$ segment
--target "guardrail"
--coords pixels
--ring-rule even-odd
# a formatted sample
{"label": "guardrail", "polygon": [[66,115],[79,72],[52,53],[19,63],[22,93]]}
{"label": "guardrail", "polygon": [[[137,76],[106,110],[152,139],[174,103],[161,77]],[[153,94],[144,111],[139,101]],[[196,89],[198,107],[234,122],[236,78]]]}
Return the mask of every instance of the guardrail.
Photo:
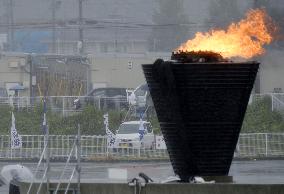
{"label": "guardrail", "polygon": [[[115,148],[115,149],[107,147],[107,136],[81,136],[81,158],[88,160],[103,160],[110,159],[108,160],[131,159],[168,159],[168,154],[166,149],[157,149],[156,147],[153,149],[135,148],[131,147]],[[246,157],[284,157],[284,133],[253,133],[251,134],[240,134],[239,140],[235,152],[235,157],[245,158]],[[10,144],[10,136],[6,135],[0,135],[0,159],[39,159],[44,147],[44,135],[22,135],[22,142],[23,140],[22,148],[15,149],[11,149]],[[66,135],[50,135],[49,139],[50,151],[50,158],[57,159],[66,159],[71,150],[75,140],[76,136]],[[76,158],[76,153],[74,152],[71,158]],[[156,139],[162,137],[156,136]]]}

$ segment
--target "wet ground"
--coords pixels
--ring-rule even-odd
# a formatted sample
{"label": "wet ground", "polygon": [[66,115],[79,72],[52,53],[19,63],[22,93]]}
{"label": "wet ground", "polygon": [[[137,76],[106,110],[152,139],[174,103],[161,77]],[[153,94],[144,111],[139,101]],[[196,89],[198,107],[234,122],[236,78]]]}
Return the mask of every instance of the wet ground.
{"label": "wet ground", "polygon": [[[96,162],[91,163],[82,163],[82,172],[81,176],[83,181],[85,180],[99,182],[125,182],[134,177],[137,176],[139,172],[143,172],[153,179],[158,182],[165,179],[170,176],[174,175],[172,168],[170,163],[166,162],[148,162],[146,163],[134,162],[112,163]],[[233,176],[236,183],[267,184],[271,183],[276,184],[284,184],[284,160],[252,160],[250,161],[234,161],[231,167],[230,174]],[[58,179],[65,164],[63,163],[51,163],[51,179]],[[71,164],[67,169],[67,171],[64,175],[64,178],[69,178],[75,164]],[[21,163],[33,170],[35,169],[37,163]],[[8,193],[8,187],[3,185],[0,189],[0,194]],[[8,164],[16,164],[20,162],[0,162],[0,168]],[[44,166],[41,166],[38,178],[42,175]],[[117,173],[120,177],[117,177]]]}

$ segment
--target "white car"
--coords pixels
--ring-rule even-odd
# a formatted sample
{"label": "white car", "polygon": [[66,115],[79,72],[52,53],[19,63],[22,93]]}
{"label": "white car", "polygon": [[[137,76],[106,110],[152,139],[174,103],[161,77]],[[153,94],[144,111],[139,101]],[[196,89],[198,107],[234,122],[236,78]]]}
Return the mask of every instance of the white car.
{"label": "white car", "polygon": [[[150,122],[144,121],[128,121],[130,122],[126,122],[122,123],[117,131],[116,136],[115,145],[114,143],[114,148],[144,148],[153,149],[154,147],[154,143],[155,139],[153,131]],[[139,133],[139,129],[140,127],[140,131]]]}

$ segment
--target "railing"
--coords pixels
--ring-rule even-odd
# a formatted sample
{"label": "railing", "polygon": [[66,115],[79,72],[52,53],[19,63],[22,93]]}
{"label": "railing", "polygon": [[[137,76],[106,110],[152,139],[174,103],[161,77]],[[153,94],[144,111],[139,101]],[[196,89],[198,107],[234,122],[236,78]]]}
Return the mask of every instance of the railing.
{"label": "railing", "polygon": [[269,93],[265,94],[252,94],[250,97],[249,105],[255,101],[265,97],[269,99],[271,104],[271,111],[280,111],[280,112],[284,110],[284,93]]}
{"label": "railing", "polygon": [[[86,104],[90,104],[97,107],[99,109],[114,109],[119,110],[124,109],[128,110],[128,101],[126,97],[110,97],[106,98],[98,97],[93,97],[79,96],[81,97],[73,96],[49,96],[47,99],[47,104],[50,110],[53,112],[61,113],[64,117],[65,116],[71,115],[81,111]],[[24,109],[28,111],[35,106],[41,104],[43,97],[15,97],[11,98],[5,97],[0,97],[0,105],[7,104],[13,104],[16,109]],[[252,93],[249,104],[261,98],[266,97],[270,99],[271,105],[271,110],[284,111],[284,93],[269,93],[267,94],[253,94]],[[74,104],[74,100],[80,99],[80,103],[79,107]]]}
{"label": "railing", "polygon": [[[79,96],[81,97],[73,96],[47,96],[46,99],[49,110],[53,112],[60,113],[64,116],[68,116],[81,111],[83,107],[87,104],[97,107],[99,110],[104,109],[116,109],[114,110],[128,109],[128,104],[127,97],[93,97]],[[0,105],[13,105],[15,109],[19,109],[29,111],[36,106],[41,106],[42,100],[43,102],[43,97],[0,97]],[[76,99],[80,100],[79,104],[73,104]]]}
{"label": "railing", "polygon": [[[149,149],[128,147],[112,149],[107,147],[107,140],[106,136],[81,136],[81,158],[88,160],[100,160],[141,159],[168,159],[168,154],[166,149]],[[240,134],[239,140],[235,152],[235,157],[284,157],[284,133],[253,133],[251,134]],[[10,137],[7,135],[0,135],[0,159],[39,159],[44,147],[44,136],[32,135],[22,135],[23,144],[22,148],[14,149],[10,149]],[[63,136],[50,135],[50,159],[67,159],[68,155],[72,149],[76,137],[72,136],[62,135]],[[76,160],[76,153],[73,153],[70,157]]]}
{"label": "railing", "polygon": [[[163,158],[167,157],[167,151],[159,149],[160,150],[152,149],[139,149],[130,147],[126,148],[117,149],[107,148],[107,140],[106,136],[81,136],[81,158],[90,160],[95,159],[107,159],[134,158]],[[44,135],[22,135],[22,148],[16,149],[11,150],[10,145],[10,137],[7,135],[0,135],[0,159],[26,159],[39,158],[43,149]],[[63,159],[67,158],[72,148],[76,136],[66,135],[50,135],[49,137],[50,159]],[[75,153],[71,154],[71,158],[75,159],[76,157]]]}
{"label": "railing", "polygon": [[[30,194],[31,189],[34,183],[36,178],[35,178],[37,175],[39,171],[39,168],[43,160],[44,156],[47,152],[46,151],[48,148],[48,139],[44,139],[46,140],[44,144],[44,147],[41,154],[36,168],[34,173],[34,177],[32,181],[29,186],[27,193],[28,194]],[[43,182],[46,177],[48,170],[48,164],[45,168],[43,176],[41,178],[41,182],[39,187],[37,191],[37,194],[40,190]],[[12,153],[12,148],[11,151]]]}
{"label": "railing", "polygon": [[284,155],[284,133],[255,133],[251,134],[241,134],[239,138],[239,141],[236,148],[235,156],[238,157],[283,157]]}

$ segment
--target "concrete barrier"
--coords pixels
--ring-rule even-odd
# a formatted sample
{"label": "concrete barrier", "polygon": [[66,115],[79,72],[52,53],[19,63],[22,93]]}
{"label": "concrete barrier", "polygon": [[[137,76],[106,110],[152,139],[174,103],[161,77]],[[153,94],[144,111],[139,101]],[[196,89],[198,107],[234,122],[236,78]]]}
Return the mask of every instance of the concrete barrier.
{"label": "concrete barrier", "polygon": [[[241,184],[227,183],[205,184],[198,184],[178,183],[164,184],[152,183],[145,186],[146,187],[142,187],[141,194],[198,194],[284,194],[284,184]],[[134,188],[125,183],[100,183],[83,182],[81,185],[81,194],[134,194]],[[20,190],[21,194],[26,194],[30,183],[22,182],[20,185]],[[36,193],[37,188],[40,183],[35,183],[32,189],[31,193]],[[76,190],[76,183],[72,183],[70,187],[70,193]],[[42,188],[40,193],[44,194],[48,192],[46,192],[46,184],[42,184]],[[61,185],[62,190],[59,194],[64,193],[63,191],[66,186],[66,182]],[[49,188],[56,188],[56,183],[51,183]],[[137,188],[137,194],[138,192],[138,186]]]}

